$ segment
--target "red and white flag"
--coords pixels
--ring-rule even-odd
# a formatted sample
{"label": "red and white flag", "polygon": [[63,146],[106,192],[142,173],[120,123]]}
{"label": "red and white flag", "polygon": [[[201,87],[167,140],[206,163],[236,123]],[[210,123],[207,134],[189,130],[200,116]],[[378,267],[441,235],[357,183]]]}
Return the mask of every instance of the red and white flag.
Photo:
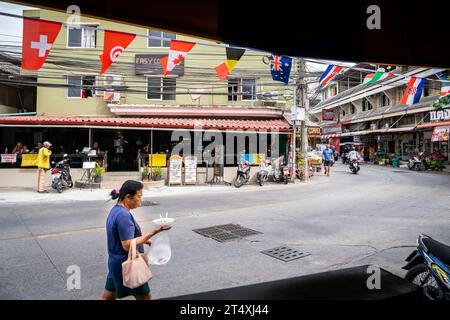
{"label": "red and white flag", "polygon": [[45,62],[54,43],[62,27],[62,23],[42,20],[23,18],[23,30],[22,53],[22,69],[27,70],[39,70]]}
{"label": "red and white flag", "polygon": [[134,39],[135,39],[136,35],[127,33],[106,30],[104,36],[104,45],[103,54],[99,56],[102,63],[102,68],[100,72],[100,75],[104,73],[129,45]]}
{"label": "red and white flag", "polygon": [[171,40],[169,55],[164,57],[160,59],[161,64],[164,71],[164,77],[177,66],[184,58],[187,54],[195,45],[195,43],[183,41],[175,40]]}

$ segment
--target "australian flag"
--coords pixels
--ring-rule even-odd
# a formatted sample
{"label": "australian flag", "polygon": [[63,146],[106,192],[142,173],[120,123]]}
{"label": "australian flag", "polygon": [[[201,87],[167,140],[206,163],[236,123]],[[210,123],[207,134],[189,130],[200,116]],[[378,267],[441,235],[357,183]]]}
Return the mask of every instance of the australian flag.
{"label": "australian flag", "polygon": [[269,63],[273,80],[276,81],[280,81],[286,83],[284,84],[288,84],[292,63],[292,58],[289,57],[272,54],[270,57],[270,63]]}

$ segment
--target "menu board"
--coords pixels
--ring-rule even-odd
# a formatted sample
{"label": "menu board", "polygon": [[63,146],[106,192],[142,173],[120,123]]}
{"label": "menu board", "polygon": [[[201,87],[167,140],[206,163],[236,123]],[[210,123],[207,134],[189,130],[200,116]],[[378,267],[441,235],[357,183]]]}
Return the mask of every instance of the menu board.
{"label": "menu board", "polygon": [[185,184],[196,184],[197,182],[197,157],[195,156],[188,156],[184,158],[184,164],[185,168],[184,181]]}
{"label": "menu board", "polygon": [[175,155],[170,157],[169,166],[169,185],[174,184],[182,184],[182,157],[177,155]]}

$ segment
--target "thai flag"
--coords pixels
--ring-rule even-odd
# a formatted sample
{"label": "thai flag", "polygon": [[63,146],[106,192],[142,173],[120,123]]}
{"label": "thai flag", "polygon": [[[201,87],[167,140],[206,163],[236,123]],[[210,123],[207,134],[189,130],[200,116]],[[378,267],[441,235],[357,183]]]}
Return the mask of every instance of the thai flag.
{"label": "thai flag", "polygon": [[422,78],[411,77],[411,78],[405,91],[403,97],[401,101],[401,104],[406,105],[411,105],[415,103],[419,102],[426,79],[420,79]]}
{"label": "thai flag", "polygon": [[331,81],[344,67],[341,66],[329,65],[326,70],[320,78],[319,80],[319,84],[320,86],[325,85]]}

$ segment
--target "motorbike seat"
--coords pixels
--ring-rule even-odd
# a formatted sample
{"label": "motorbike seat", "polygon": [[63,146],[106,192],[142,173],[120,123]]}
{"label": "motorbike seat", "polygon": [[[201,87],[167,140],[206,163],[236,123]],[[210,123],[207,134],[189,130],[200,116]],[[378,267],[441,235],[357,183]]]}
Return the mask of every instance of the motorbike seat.
{"label": "motorbike seat", "polygon": [[446,265],[450,265],[450,246],[448,246],[442,243],[430,238],[425,238],[424,237],[423,242],[430,252]]}

